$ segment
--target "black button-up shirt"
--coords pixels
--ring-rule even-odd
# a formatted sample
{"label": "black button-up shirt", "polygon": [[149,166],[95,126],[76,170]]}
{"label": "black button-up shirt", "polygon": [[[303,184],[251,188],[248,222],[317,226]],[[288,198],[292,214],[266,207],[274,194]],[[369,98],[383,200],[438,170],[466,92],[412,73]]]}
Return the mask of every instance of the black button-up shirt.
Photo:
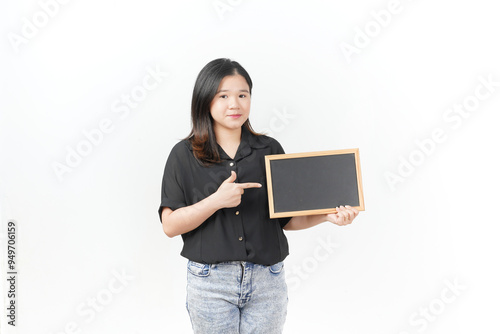
{"label": "black button-up shirt", "polygon": [[271,265],[283,260],[288,254],[288,243],[282,228],[289,222],[290,218],[269,219],[269,212],[264,155],[285,153],[282,147],[274,138],[253,135],[243,126],[241,141],[233,160],[218,146],[222,162],[205,168],[195,159],[189,141],[183,140],[173,147],[167,160],[162,183],[161,202],[159,210],[160,218],[164,206],[174,210],[194,204],[214,193],[223,181],[229,177],[232,171],[236,172],[236,183],[256,182],[261,183],[263,187],[245,189],[241,202],[237,207],[219,209],[197,228],[182,235],[184,243],[181,255],[193,261],[204,263],[216,263],[226,261],[246,261],[266,265]]}

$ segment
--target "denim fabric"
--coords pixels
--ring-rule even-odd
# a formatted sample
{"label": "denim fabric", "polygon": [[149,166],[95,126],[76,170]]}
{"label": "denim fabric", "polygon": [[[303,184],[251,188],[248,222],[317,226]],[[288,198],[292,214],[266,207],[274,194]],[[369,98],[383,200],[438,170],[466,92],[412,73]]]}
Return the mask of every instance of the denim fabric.
{"label": "denim fabric", "polygon": [[221,334],[227,333],[231,334],[264,333],[269,334],[282,333],[287,311],[288,296],[283,262],[279,262],[271,266],[266,266],[248,262],[236,261],[225,262],[216,264],[203,264],[188,260],[187,281],[187,300],[186,305],[195,334],[201,333],[206,334],[214,333]]}

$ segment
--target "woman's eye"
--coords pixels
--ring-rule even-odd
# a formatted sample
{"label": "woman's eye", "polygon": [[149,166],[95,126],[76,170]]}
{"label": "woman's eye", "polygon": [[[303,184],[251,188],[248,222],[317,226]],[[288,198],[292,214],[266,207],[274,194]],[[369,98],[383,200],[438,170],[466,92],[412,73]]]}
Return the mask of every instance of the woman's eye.
{"label": "woman's eye", "polygon": [[242,94],[238,97],[243,98],[247,97],[246,96],[245,94]]}

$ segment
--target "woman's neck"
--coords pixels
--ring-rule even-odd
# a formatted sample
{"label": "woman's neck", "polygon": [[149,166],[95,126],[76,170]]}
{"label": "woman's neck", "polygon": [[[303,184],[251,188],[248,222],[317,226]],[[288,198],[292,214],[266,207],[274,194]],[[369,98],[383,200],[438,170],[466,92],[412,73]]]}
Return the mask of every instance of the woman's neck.
{"label": "woman's neck", "polygon": [[217,142],[222,146],[226,145],[228,146],[239,145],[239,144],[241,140],[241,127],[237,129],[218,128],[214,129],[214,130],[216,137]]}
{"label": "woman's neck", "polygon": [[214,129],[215,134],[217,142],[228,155],[229,156],[234,159],[236,152],[241,141],[241,127],[237,129],[229,129],[225,128],[219,129]]}

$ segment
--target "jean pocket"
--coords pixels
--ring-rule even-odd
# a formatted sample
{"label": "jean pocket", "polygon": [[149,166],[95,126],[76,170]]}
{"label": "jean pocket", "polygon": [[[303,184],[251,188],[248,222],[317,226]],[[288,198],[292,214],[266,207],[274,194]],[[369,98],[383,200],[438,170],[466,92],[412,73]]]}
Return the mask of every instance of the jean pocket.
{"label": "jean pocket", "polygon": [[200,277],[206,277],[210,275],[210,264],[204,264],[189,260],[188,263],[187,267],[189,272],[194,275]]}
{"label": "jean pocket", "polygon": [[282,261],[283,262],[279,262],[273,265],[269,266],[269,269],[272,274],[278,274],[282,272],[284,267],[284,262]]}

